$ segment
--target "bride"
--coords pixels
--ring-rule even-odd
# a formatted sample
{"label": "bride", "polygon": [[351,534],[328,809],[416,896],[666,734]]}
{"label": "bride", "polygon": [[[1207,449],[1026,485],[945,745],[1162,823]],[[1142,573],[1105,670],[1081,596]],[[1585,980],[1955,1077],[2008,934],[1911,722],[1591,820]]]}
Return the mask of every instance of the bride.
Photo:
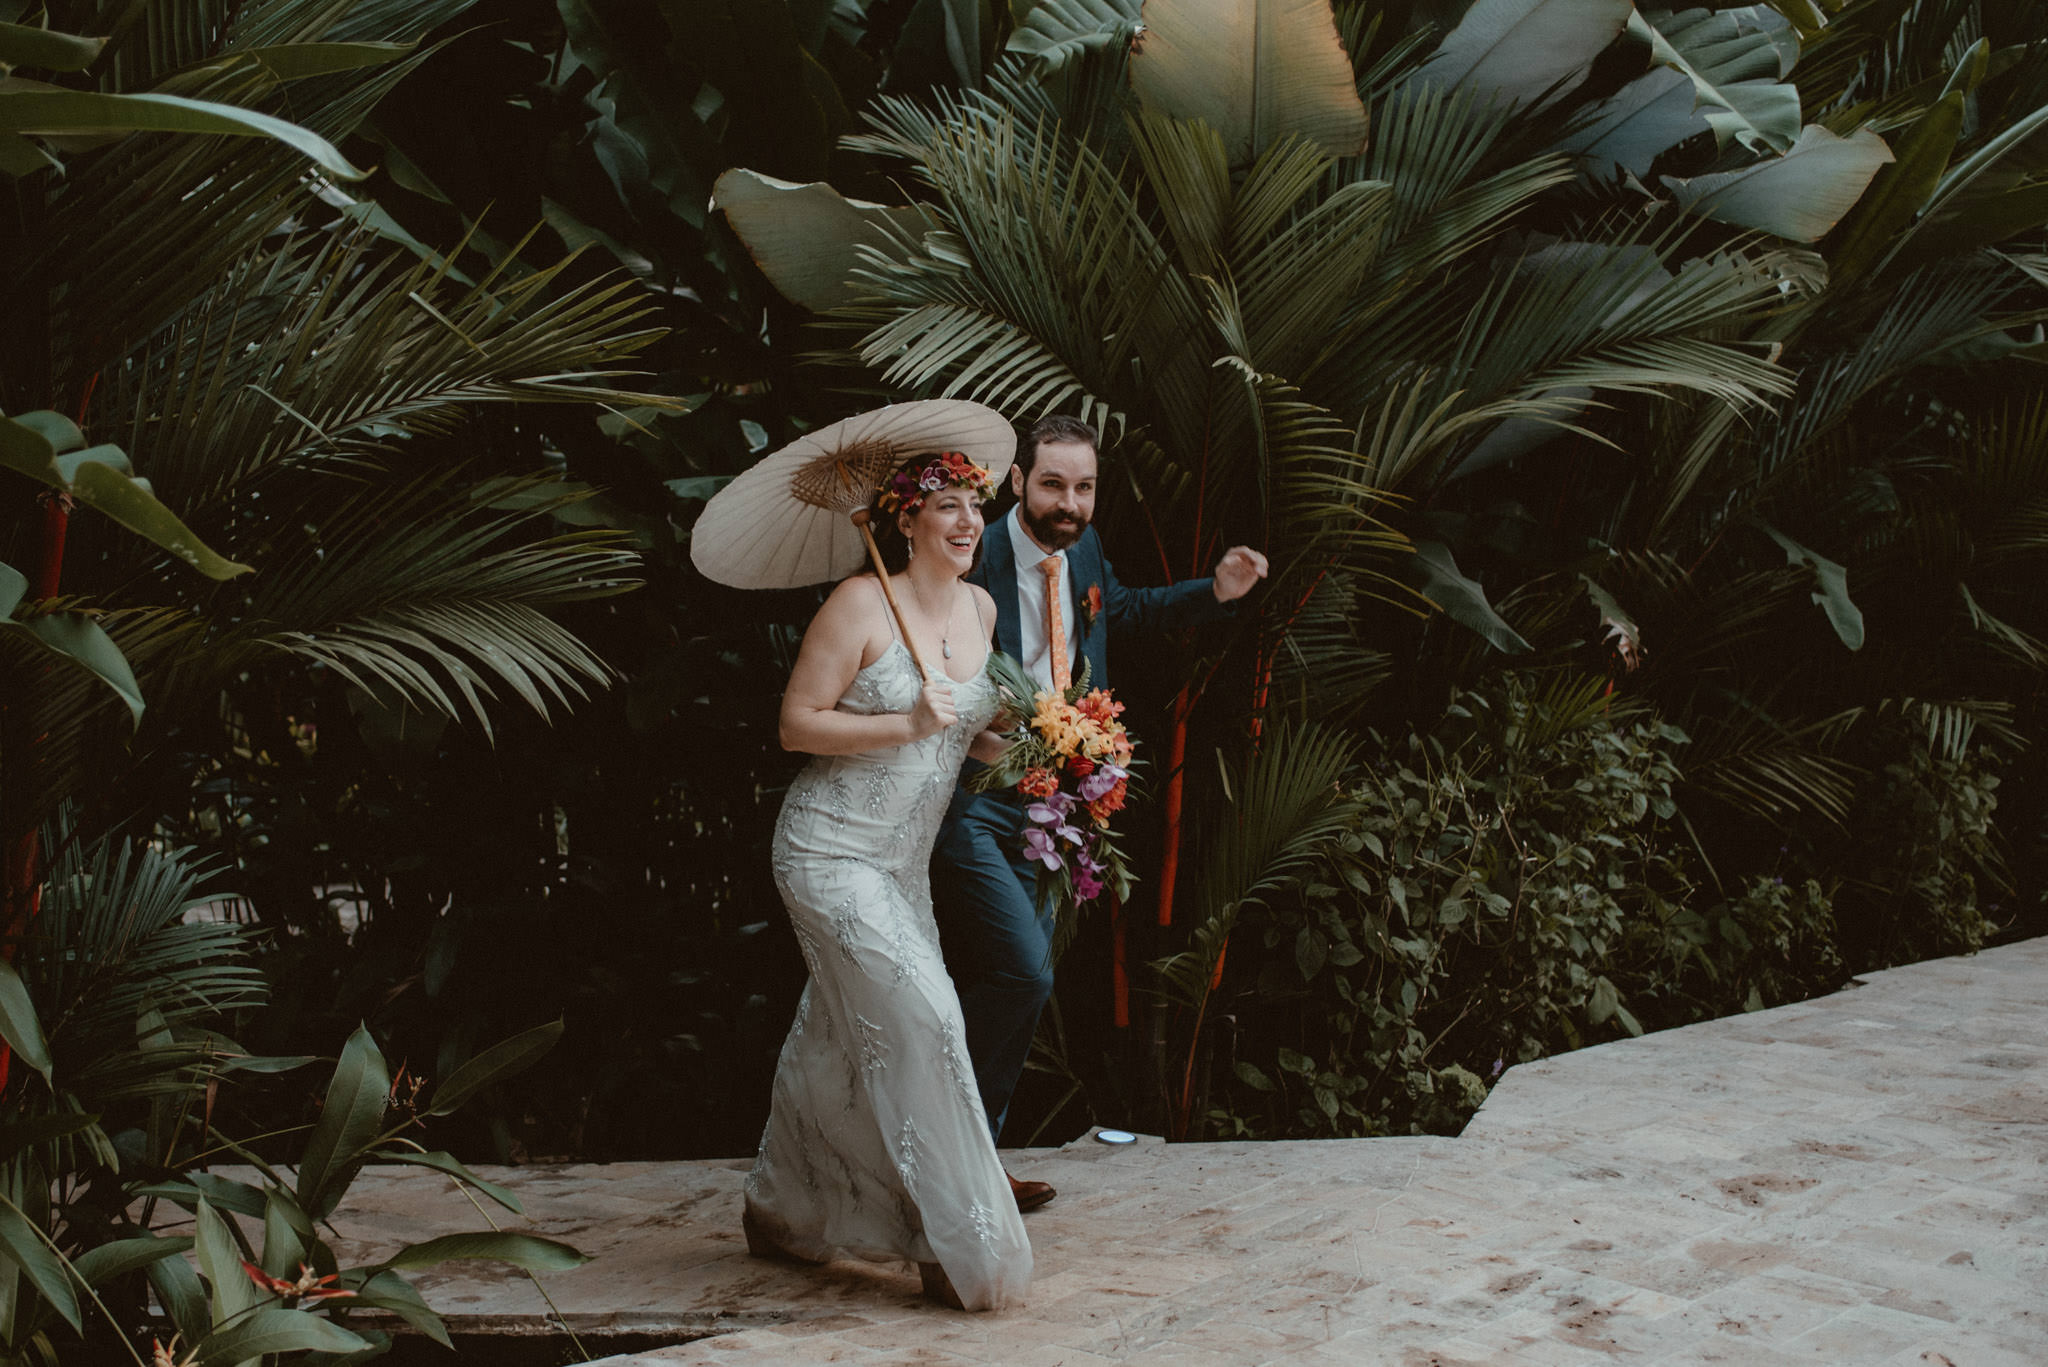
{"label": "bride", "polygon": [[870,523],[895,586],[903,624],[932,673],[921,680],[876,576],[861,573],[839,583],[805,634],[780,712],[781,743],[815,757],[789,789],[773,837],[774,872],[808,967],[809,979],[779,1060],[767,1127],[745,1190],[744,1228],[751,1253],[816,1263],[838,1256],[919,1262],[927,1296],[961,1309],[990,1310],[1016,1301],[1028,1285],[1033,1258],[979,1101],[955,990],[941,959],[926,865],[965,755],[996,712],[995,692],[986,672],[995,607],[987,592],[961,580],[980,555],[983,503],[995,493],[990,472],[955,451],[914,457],[884,480],[869,506]]}

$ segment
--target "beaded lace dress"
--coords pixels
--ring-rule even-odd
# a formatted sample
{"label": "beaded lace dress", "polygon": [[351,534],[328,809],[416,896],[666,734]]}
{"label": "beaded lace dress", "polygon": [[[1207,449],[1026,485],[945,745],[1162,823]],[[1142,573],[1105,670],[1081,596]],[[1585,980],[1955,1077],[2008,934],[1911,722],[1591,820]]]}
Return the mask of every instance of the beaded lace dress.
{"label": "beaded lace dress", "polygon": [[[821,1261],[836,1257],[940,1263],[968,1309],[993,1309],[1019,1299],[1030,1281],[1032,1254],[980,1105],[956,992],[941,957],[928,880],[928,859],[970,741],[994,715],[997,700],[985,668],[952,688],[958,724],[912,744],[855,754],[816,757],[789,788],[772,841],[774,872],[810,974],[777,1065],[770,1118],[744,1191],[755,1223],[790,1253]],[[837,708],[860,714],[908,713],[921,686],[910,656],[898,640],[858,673]]]}

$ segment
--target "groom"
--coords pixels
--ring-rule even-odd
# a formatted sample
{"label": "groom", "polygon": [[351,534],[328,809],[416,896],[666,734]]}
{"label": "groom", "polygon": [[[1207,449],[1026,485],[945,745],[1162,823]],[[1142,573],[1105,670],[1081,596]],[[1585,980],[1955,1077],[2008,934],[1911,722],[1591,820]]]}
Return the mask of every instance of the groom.
{"label": "groom", "polygon": [[[1018,504],[986,530],[980,563],[967,577],[989,591],[996,604],[995,647],[1019,659],[1041,688],[1066,687],[1087,664],[1091,686],[1109,688],[1108,637],[1153,637],[1220,618],[1268,572],[1265,556],[1241,545],[1225,552],[1212,577],[1156,588],[1127,588],[1117,581],[1091,525],[1098,477],[1098,433],[1079,419],[1057,414],[1038,421],[1021,445],[1009,479]],[[1036,875],[1019,850],[1024,805],[1015,793],[973,793],[957,789],[934,847],[932,878],[943,951],[960,1000],[982,1102],[993,1134],[999,1137],[1040,1016],[1053,987],[1052,911],[1035,903]],[[1009,1179],[1021,1211],[1042,1206],[1056,1195],[1050,1184]]]}

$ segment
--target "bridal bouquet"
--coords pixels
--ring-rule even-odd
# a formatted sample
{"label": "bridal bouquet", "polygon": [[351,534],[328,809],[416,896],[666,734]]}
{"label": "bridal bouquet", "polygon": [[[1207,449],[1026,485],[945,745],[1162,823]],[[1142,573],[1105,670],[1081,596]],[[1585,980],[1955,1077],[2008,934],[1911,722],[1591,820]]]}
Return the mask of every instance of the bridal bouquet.
{"label": "bridal bouquet", "polygon": [[991,766],[967,780],[975,790],[1013,789],[1027,799],[1023,852],[1038,868],[1039,896],[1050,895],[1065,925],[1071,913],[1109,889],[1120,901],[1127,898],[1132,880],[1110,824],[1127,799],[1133,752],[1132,740],[1119,718],[1125,707],[1106,690],[1089,688],[1086,674],[1066,691],[1040,690],[1016,660],[999,653],[990,657],[989,672],[1004,703],[998,723],[1009,744]]}

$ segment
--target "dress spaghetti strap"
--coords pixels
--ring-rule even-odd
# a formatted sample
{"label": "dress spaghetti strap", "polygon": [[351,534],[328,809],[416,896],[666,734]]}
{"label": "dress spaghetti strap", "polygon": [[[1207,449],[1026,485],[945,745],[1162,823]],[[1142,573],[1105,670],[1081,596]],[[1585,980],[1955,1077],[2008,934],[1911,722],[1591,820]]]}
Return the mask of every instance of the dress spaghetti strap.
{"label": "dress spaghetti strap", "polygon": [[890,608],[886,592],[883,588],[879,576],[875,580],[878,596],[881,601],[882,614],[889,628],[892,639],[901,640],[894,612]]}

